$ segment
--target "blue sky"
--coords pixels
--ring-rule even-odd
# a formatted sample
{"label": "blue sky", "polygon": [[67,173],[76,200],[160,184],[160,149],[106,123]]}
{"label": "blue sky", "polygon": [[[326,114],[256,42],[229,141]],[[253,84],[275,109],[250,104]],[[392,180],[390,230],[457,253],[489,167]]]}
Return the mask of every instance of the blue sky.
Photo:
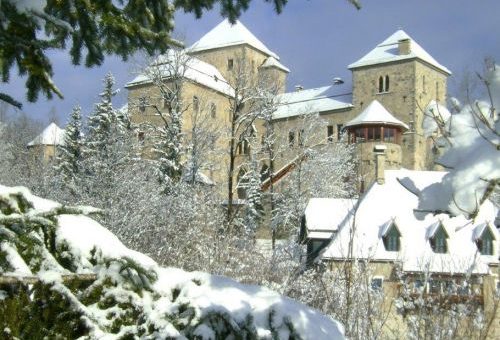
{"label": "blue sky", "polygon": [[[481,71],[484,57],[492,57],[500,64],[500,27],[498,20],[500,13],[500,0],[421,0],[417,1],[403,0],[361,0],[363,8],[358,11],[345,0],[290,0],[283,13],[279,16],[274,13],[271,5],[261,0],[253,0],[250,9],[241,17],[241,21],[270,49],[279,55],[283,64],[291,69],[288,79],[288,91],[298,84],[307,87],[316,87],[331,83],[333,77],[341,77],[347,82],[339,88],[339,92],[350,92],[351,75],[347,65],[357,60],[398,29],[402,28],[437,60],[454,72],[448,83],[449,92],[455,91],[465,71]],[[126,91],[123,86],[127,81],[132,79],[140,66],[140,57],[126,63],[115,57],[109,57],[101,67],[89,69],[71,65],[67,52],[57,51],[50,54],[55,73],[54,80],[65,95],[64,101],[56,98],[49,101],[41,97],[37,103],[24,103],[24,111],[30,116],[47,121],[51,111],[55,111],[63,126],[73,106],[79,103],[85,115],[91,111],[101,89],[103,76],[110,71],[116,76],[117,86],[123,87],[114,104],[118,107],[126,102]],[[189,46],[222,20],[215,9],[198,20],[191,14],[178,13],[176,17],[176,35],[184,39]],[[16,78],[13,70],[10,84],[0,83],[0,91],[4,91],[21,100],[25,96],[24,79]]]}

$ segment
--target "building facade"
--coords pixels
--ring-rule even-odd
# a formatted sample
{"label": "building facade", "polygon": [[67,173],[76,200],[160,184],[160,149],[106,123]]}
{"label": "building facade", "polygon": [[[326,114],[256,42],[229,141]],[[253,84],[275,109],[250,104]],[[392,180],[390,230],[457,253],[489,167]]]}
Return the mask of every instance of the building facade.
{"label": "building facade", "polygon": [[[230,136],[232,103],[245,91],[244,86],[257,86],[260,79],[272,79],[277,86],[272,123],[278,146],[273,164],[263,164],[262,168],[282,169],[297,156],[296,148],[305,143],[316,145],[341,141],[343,134],[353,136],[350,131],[358,130],[358,137],[343,140],[358,143],[359,173],[364,188],[375,179],[375,159],[372,148],[374,144],[386,144],[388,150],[385,167],[389,169],[405,168],[415,170],[433,169],[434,156],[433,145],[423,132],[424,111],[431,101],[443,104],[446,98],[446,81],[451,72],[438,62],[404,31],[398,30],[357,61],[347,66],[352,72],[352,93],[340,95],[335,84],[311,89],[296,88],[293,92],[285,92],[286,78],[290,70],[282,64],[278,55],[267,47],[240,22],[232,26],[226,19],[184,51],[192,61],[183,77],[185,84],[182,93],[185,110],[183,121],[184,136],[189,136],[193,126],[191,117],[199,107],[200,98],[211,107],[216,107],[216,125],[221,129],[213,149],[218,151],[206,155],[217,165],[203,169],[203,173],[222,187],[228,172],[227,146],[235,137],[239,159],[236,167],[241,167],[249,153],[247,135],[260,140],[264,134],[264,122],[256,120],[252,125],[252,131],[237,131],[236,136]],[[129,91],[129,111],[133,122],[145,122],[160,123],[157,108],[161,109],[162,95],[147,76],[142,75],[126,85]],[[375,115],[389,116],[398,122],[396,127],[387,126],[385,121],[364,121],[363,130],[366,135],[360,136],[361,130],[348,125],[364,114],[369,107],[371,112],[378,111]],[[317,127],[312,138],[304,141],[304,117],[315,113],[321,118],[322,126]],[[233,181],[237,182],[242,176],[236,170]],[[241,84],[243,73],[247,84]],[[149,103],[144,108],[140,101]],[[157,106],[153,108],[152,102],[156,102]],[[378,103],[374,109],[373,102]],[[246,110],[251,110],[250,104]]]}

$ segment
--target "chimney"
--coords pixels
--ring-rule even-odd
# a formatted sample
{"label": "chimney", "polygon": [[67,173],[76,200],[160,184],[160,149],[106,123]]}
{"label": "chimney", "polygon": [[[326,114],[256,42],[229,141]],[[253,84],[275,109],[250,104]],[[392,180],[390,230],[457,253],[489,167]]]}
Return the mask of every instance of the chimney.
{"label": "chimney", "polygon": [[298,92],[302,90],[303,90],[303,86],[301,85],[295,85],[295,91]]}
{"label": "chimney", "polygon": [[374,145],[375,161],[376,165],[375,170],[375,176],[376,182],[380,185],[384,184],[385,182],[385,177],[384,173],[385,169],[385,160],[386,156],[385,154],[387,147],[386,145]]}
{"label": "chimney", "polygon": [[402,39],[398,41],[398,49],[399,55],[407,55],[411,53],[411,43],[410,39]]}
{"label": "chimney", "polygon": [[339,77],[335,77],[334,79],[333,77],[333,85],[340,85],[344,83],[343,79]]}

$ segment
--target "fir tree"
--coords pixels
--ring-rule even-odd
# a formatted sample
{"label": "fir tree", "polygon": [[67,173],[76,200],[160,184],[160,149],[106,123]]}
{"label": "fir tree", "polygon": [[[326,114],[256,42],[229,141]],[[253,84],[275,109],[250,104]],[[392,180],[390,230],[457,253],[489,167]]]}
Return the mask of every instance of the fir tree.
{"label": "fir tree", "polygon": [[90,177],[88,181],[89,186],[85,191],[92,192],[98,197],[93,197],[101,200],[104,205],[109,204],[112,196],[111,190],[114,186],[114,182],[121,166],[125,165],[128,161],[130,153],[130,143],[129,134],[127,128],[129,124],[127,116],[117,110],[113,107],[112,100],[117,91],[113,89],[114,81],[112,74],[108,73],[104,80],[104,90],[101,94],[101,101],[96,104],[94,111],[89,118],[88,125],[88,135],[85,141],[85,159],[86,175]]}
{"label": "fir tree", "polygon": [[65,129],[64,143],[59,148],[56,170],[62,178],[64,183],[70,190],[73,194],[77,191],[76,184],[77,179],[81,174],[82,170],[83,144],[83,139],[81,117],[81,109],[79,106],[75,106],[71,114],[70,120]]}

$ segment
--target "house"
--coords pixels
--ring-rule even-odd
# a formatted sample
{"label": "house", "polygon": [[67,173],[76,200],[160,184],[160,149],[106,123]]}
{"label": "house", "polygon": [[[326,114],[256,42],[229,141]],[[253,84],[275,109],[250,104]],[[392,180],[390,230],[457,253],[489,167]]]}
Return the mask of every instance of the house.
{"label": "house", "polygon": [[64,136],[65,132],[64,129],[59,128],[56,123],[52,122],[37,136],[31,141],[27,145],[28,148],[34,150],[37,154],[41,155],[44,162],[49,162],[55,159],[57,155],[57,146],[64,144]]}
{"label": "house", "polygon": [[[383,171],[383,167],[376,180],[357,201],[337,199],[314,198],[309,201],[303,217],[302,242],[307,245],[307,260],[310,265],[319,259],[332,270],[348,262],[363,263],[368,269],[370,284],[373,289],[383,290],[387,308],[394,308],[392,302],[402,294],[401,281],[405,282],[405,288],[410,291],[409,297],[444,296],[448,301],[457,302],[472,301],[480,306],[498,323],[500,312],[498,308],[500,235],[494,223],[499,209],[489,201],[483,203],[476,218],[472,221],[462,216],[452,217],[446,214],[418,210],[418,198],[414,192],[441,181],[446,172],[409,170],[405,169]],[[500,330],[496,325],[495,334],[500,335]]]}

